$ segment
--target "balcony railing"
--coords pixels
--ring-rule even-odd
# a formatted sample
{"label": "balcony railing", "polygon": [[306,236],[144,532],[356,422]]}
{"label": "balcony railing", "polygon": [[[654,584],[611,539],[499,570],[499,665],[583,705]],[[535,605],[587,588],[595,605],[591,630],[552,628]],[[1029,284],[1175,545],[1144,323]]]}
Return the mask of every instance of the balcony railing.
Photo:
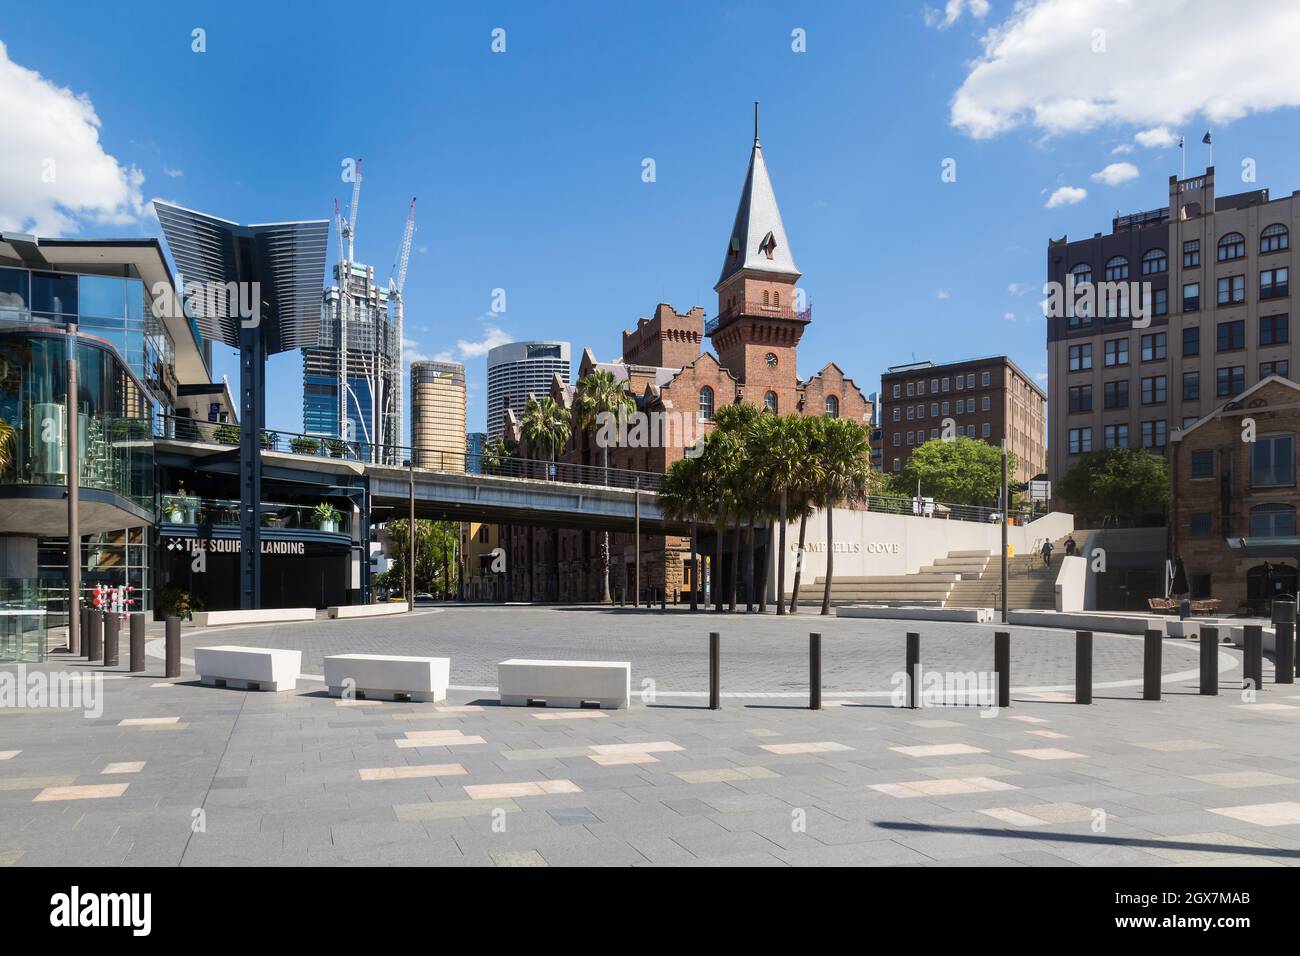
{"label": "balcony railing", "polygon": [[806,322],[810,322],[812,318],[812,305],[801,311],[789,305],[776,306],[772,305],[763,305],[753,301],[744,301],[723,310],[714,318],[706,320],[704,330],[706,335],[711,335],[724,323],[738,316],[744,316],[758,318],[778,318]]}
{"label": "balcony railing", "polygon": [[[184,494],[166,494],[159,497],[159,521],[163,525],[238,527],[240,502],[232,499],[203,498]],[[322,519],[314,506],[263,501],[260,506],[261,524],[263,528],[306,529],[349,535],[351,526],[351,515],[341,511],[337,512],[332,521]]]}
{"label": "balcony railing", "polygon": [[[494,456],[490,453],[454,452],[420,448],[414,450],[414,467],[423,469],[637,489],[651,491],[657,490],[664,476],[658,473],[544,460]],[[412,459],[412,448],[399,445],[376,445],[275,430],[264,430],[261,437],[261,447],[265,451],[403,467]],[[241,439],[241,426],[229,423],[214,423],[182,417],[160,416],[155,429],[155,437],[237,447]]]}

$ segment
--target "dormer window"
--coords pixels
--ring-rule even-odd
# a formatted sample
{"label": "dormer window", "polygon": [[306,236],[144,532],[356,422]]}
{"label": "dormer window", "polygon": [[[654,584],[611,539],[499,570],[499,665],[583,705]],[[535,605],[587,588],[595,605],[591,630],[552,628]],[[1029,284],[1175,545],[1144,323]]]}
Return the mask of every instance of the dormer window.
{"label": "dormer window", "polygon": [[741,250],[741,246],[739,238],[733,235],[730,241],[729,250],[729,255],[734,259],[738,257]]}
{"label": "dormer window", "polygon": [[773,234],[770,230],[759,245],[759,250],[769,259],[773,259],[773,254],[777,244]]}

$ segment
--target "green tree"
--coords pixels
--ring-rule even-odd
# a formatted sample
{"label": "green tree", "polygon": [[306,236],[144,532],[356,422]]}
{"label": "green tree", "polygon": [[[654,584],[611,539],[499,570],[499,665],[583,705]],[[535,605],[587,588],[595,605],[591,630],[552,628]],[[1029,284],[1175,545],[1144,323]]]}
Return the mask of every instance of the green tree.
{"label": "green tree", "polygon": [[[776,502],[774,516],[778,524],[777,595],[777,615],[785,615],[785,569],[786,537],[791,495],[795,493],[806,469],[809,452],[810,430],[802,424],[808,420],[798,416],[787,415],[783,416],[761,416],[756,431],[757,482],[767,500]],[[801,517],[806,522],[806,510],[801,510]]]}
{"label": "green tree", "polygon": [[[575,413],[581,428],[588,432],[595,432],[599,421],[605,416],[612,416],[616,419],[623,415],[631,414],[636,408],[635,401],[610,371],[596,369],[582,377],[577,384],[575,398]],[[607,604],[612,602],[610,591],[610,535],[607,529],[602,533],[601,554],[602,601]],[[607,443],[600,442],[606,484],[608,484],[609,450]]]}
{"label": "green tree", "polygon": [[863,500],[867,496],[870,477],[870,444],[868,430],[859,423],[843,419],[825,419],[819,431],[818,439],[811,449],[819,464],[820,474],[816,493],[819,504],[825,509],[827,526],[826,574],[821,614],[829,616],[833,576],[834,543],[833,532],[833,515],[836,505]]}
{"label": "green tree", "polygon": [[[995,505],[1000,498],[1001,475],[1001,449],[982,441],[961,436],[950,439],[933,439],[914,449],[902,471],[902,479],[895,485],[898,491],[909,496],[915,494],[919,482],[921,494],[941,502],[969,505]],[[1008,472],[1014,472],[1015,455],[1008,454]]]}
{"label": "green tree", "polygon": [[530,395],[520,421],[520,427],[523,437],[533,447],[547,452],[553,465],[556,461],[560,450],[568,441],[571,434],[570,414],[552,397],[546,395],[540,399]]}
{"label": "green tree", "polygon": [[673,463],[664,477],[658,493],[659,503],[665,515],[675,520],[688,522],[690,526],[690,552],[695,563],[690,596],[691,612],[698,611],[698,598],[702,581],[698,551],[698,523],[708,517],[713,503],[706,485],[705,465],[702,458],[683,458]]}
{"label": "green tree", "polygon": [[[736,608],[737,590],[740,568],[746,554],[749,558],[746,578],[751,584],[747,592],[752,602],[752,561],[753,523],[764,505],[753,480],[755,443],[754,436],[757,419],[765,413],[755,406],[744,404],[733,404],[722,407],[714,414],[715,431],[727,438],[719,448],[728,453],[721,481],[733,527],[733,559],[728,586],[728,610],[734,612]],[[742,549],[742,528],[748,529],[748,548]]]}
{"label": "green tree", "polygon": [[800,516],[796,566],[789,605],[789,613],[797,613],[808,519],[816,506],[818,489],[822,479],[822,463],[811,451],[820,441],[825,425],[829,420],[823,417],[797,417],[798,427],[803,433],[802,438],[804,453],[798,464],[789,494],[791,509]]}
{"label": "green tree", "polygon": [[1149,515],[1162,514],[1168,506],[1169,494],[1168,466],[1165,459],[1144,449],[1111,448],[1093,452],[1083,457],[1059,482],[1055,491],[1083,516],[1094,520],[1109,516],[1138,523]]}
{"label": "green tree", "polygon": [[518,457],[518,444],[503,437],[499,437],[484,444],[481,456],[481,467],[484,474],[503,474],[506,469],[506,464],[509,460]]}

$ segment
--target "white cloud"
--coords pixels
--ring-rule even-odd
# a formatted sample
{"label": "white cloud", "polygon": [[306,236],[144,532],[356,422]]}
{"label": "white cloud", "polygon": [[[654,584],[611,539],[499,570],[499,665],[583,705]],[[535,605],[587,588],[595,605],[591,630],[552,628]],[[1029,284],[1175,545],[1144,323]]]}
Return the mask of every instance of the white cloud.
{"label": "white cloud", "polygon": [[943,11],[927,6],[923,12],[926,25],[942,30],[952,26],[967,9],[973,18],[982,19],[989,13],[990,7],[988,0],[948,0]]}
{"label": "white cloud", "polygon": [[950,294],[947,290],[940,288],[935,292],[935,298],[939,300],[947,300],[951,298]]}
{"label": "white cloud", "polygon": [[515,341],[512,335],[494,326],[487,326],[485,336],[482,340],[475,342],[462,339],[457,341],[457,348],[462,358],[472,358],[484,355],[492,348]]}
{"label": "white cloud", "polygon": [[1112,155],[1128,154],[1134,152],[1135,148],[1131,143],[1121,143],[1112,149]]}
{"label": "white cloud", "polygon": [[[1004,23],[989,29],[981,40],[983,48],[951,102],[951,123],[976,138],[988,138],[1027,124],[1050,135],[1089,130],[1105,124],[1125,124],[1146,128],[1168,123],[1176,126],[1200,114],[1212,123],[1224,123],[1257,112],[1300,104],[1300,10],[1273,0],[1235,0],[1228,16],[1221,5],[1200,0],[1143,0],[1137,3],[1108,0],[1021,0]],[[1104,30],[1104,52],[1095,52],[1100,34]]]}
{"label": "white cloud", "polygon": [[1139,174],[1138,168],[1134,164],[1126,162],[1117,162],[1108,165],[1090,177],[1092,181],[1114,187],[1137,178]]}
{"label": "white cloud", "polygon": [[1135,134],[1135,140],[1145,148],[1165,148],[1177,145],[1177,138],[1165,125],[1154,128],[1143,130]]}
{"label": "white cloud", "polygon": [[141,189],[145,176],[135,166],[124,165],[105,151],[99,139],[101,122],[88,96],[76,94],[11,61],[4,43],[0,42],[0,181],[0,230],[29,232],[45,236],[57,236],[78,231],[83,223],[117,225],[137,222],[144,213]]}
{"label": "white cloud", "polygon": [[1004,313],[1002,320],[1012,322],[1016,321],[1016,315],[1012,312],[1009,311]]}
{"label": "white cloud", "polygon": [[1060,206],[1076,204],[1086,198],[1087,192],[1086,188],[1067,186],[1061,186],[1053,192],[1046,203],[1046,209],[1056,208]]}
{"label": "white cloud", "polygon": [[427,355],[423,354],[419,345],[416,341],[408,338],[402,338],[402,358],[404,363],[408,364],[412,362],[423,361],[428,359]]}
{"label": "white cloud", "polygon": [[165,175],[171,178],[179,178],[184,176],[184,172],[182,169],[169,167],[164,165],[162,170]]}
{"label": "white cloud", "polygon": [[1031,284],[1012,281],[1008,286],[1007,290],[1011,295],[1018,296],[1023,296],[1032,288]]}

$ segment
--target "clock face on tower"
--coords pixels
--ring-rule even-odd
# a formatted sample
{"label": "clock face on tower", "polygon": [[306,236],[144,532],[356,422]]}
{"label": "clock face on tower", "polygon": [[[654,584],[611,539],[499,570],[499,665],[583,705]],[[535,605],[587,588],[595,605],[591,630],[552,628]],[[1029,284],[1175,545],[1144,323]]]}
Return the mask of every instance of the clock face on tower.
{"label": "clock face on tower", "polygon": [[776,368],[778,364],[778,359],[776,354],[772,352],[768,352],[765,356],[764,359],[768,367],[772,369]]}

